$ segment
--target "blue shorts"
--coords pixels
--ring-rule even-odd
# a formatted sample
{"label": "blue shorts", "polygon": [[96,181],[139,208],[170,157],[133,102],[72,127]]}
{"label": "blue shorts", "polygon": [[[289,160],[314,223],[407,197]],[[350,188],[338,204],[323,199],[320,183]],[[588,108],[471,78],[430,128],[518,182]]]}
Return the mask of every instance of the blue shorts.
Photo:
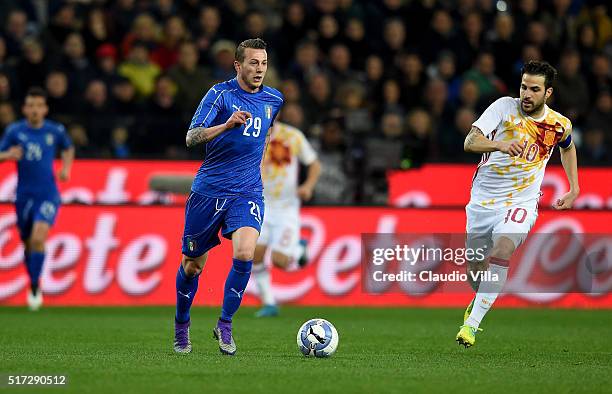
{"label": "blue shorts", "polygon": [[226,198],[220,198],[208,197],[197,193],[191,192],[186,204],[184,231],[182,241],[182,254],[194,258],[202,255],[212,248],[220,244],[218,233],[220,229],[224,238],[231,239],[232,233],[242,227],[253,227],[260,233],[264,212],[264,204],[263,197],[249,197],[237,196]]}
{"label": "blue shorts", "polygon": [[59,199],[47,199],[38,197],[24,196],[18,196],[15,202],[17,220],[17,224],[20,234],[21,240],[26,241],[30,237],[32,229],[34,223],[38,221],[46,222],[50,225],[54,224],[60,204]]}

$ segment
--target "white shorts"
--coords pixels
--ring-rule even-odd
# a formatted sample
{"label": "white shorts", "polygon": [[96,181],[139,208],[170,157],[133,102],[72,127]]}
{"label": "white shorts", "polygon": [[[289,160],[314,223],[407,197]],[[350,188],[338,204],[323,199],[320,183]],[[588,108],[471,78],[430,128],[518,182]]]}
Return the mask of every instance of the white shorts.
{"label": "white shorts", "polygon": [[266,208],[261,232],[257,244],[266,246],[275,252],[279,252],[287,256],[295,258],[299,258],[300,222],[299,207],[295,208],[286,208],[282,209]]}
{"label": "white shorts", "polygon": [[505,209],[487,209],[471,202],[466,207],[466,215],[467,219],[466,228],[466,247],[473,250],[485,247],[489,252],[498,238],[504,236],[512,240],[516,249],[523,243],[538,217],[537,204],[532,204],[520,206],[512,206]]}

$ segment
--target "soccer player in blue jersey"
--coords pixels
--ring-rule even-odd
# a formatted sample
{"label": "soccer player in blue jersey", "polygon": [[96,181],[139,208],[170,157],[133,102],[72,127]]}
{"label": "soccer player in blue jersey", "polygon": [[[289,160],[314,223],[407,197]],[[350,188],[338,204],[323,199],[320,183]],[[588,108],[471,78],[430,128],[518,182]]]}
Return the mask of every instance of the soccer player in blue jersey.
{"label": "soccer player in blue jersey", "polygon": [[60,203],[60,197],[53,170],[53,161],[57,150],[61,150],[62,166],[57,177],[62,181],[68,181],[74,156],[74,149],[65,129],[61,124],[44,119],[48,112],[45,90],[35,87],[28,90],[22,109],[25,119],[12,123],[7,127],[0,143],[0,161],[12,160],[17,162],[18,179],[15,202],[18,228],[25,247],[25,262],[31,285],[26,299],[31,310],[39,309],[43,301],[39,281],[45,257],[44,246],[51,227],[55,221]]}
{"label": "soccer player in blue jersey", "polygon": [[239,307],[250,276],[254,253],[264,214],[263,188],[261,174],[261,163],[269,136],[268,131],[283,103],[282,94],[276,90],[262,84],[267,70],[267,55],[265,42],[260,39],[250,39],[242,42],[236,49],[234,66],[237,74],[234,79],[214,85],[206,94],[197,108],[186,136],[187,147],[204,144],[205,158],[195,177],[186,206],[184,231],[182,241],[182,259],[176,278],[177,303],[176,308],[174,350],[179,353],[189,353],[192,348],[189,335],[190,321],[190,308],[198,288],[198,281],[210,249],[220,244],[218,234],[220,230],[223,236],[232,241],[233,251],[232,266],[225,283],[221,315],[212,333],[218,341],[221,354],[235,355],[236,346],[232,333],[232,319]]}

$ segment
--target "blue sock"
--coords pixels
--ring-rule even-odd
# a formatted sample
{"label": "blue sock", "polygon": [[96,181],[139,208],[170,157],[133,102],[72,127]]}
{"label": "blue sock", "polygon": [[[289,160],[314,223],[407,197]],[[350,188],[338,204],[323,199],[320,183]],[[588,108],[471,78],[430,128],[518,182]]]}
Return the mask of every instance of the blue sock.
{"label": "blue sock", "polygon": [[186,323],[190,318],[190,309],[198,288],[199,274],[190,278],[185,272],[181,263],[179,267],[176,278],[176,295],[177,299],[176,306],[176,321],[180,323]]}
{"label": "blue sock", "polygon": [[26,255],[26,264],[31,283],[31,287],[33,292],[37,291],[39,284],[39,280],[42,269],[45,256],[44,252],[38,252],[34,251]]}
{"label": "blue sock", "polygon": [[223,305],[222,307],[221,320],[231,322],[233,317],[240,305],[244,291],[248,283],[250,277],[252,265],[252,260],[248,261],[239,260],[234,258],[232,266],[225,283]]}

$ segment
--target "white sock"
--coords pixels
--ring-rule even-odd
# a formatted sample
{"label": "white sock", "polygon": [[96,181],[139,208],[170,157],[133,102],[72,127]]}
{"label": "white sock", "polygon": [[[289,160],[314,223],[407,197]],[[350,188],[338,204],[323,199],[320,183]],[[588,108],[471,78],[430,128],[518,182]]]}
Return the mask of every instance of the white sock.
{"label": "white sock", "polygon": [[502,290],[507,278],[508,267],[490,263],[488,271],[490,272],[492,276],[497,275],[497,281],[493,280],[488,281],[482,280],[475,298],[473,308],[465,324],[474,328],[478,328],[482,320],[493,304],[501,291]]}
{"label": "white sock", "polygon": [[271,285],[270,273],[268,269],[263,262],[259,264],[253,265],[252,274],[255,280],[258,290],[259,290],[260,298],[264,305],[276,305]]}

